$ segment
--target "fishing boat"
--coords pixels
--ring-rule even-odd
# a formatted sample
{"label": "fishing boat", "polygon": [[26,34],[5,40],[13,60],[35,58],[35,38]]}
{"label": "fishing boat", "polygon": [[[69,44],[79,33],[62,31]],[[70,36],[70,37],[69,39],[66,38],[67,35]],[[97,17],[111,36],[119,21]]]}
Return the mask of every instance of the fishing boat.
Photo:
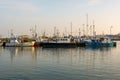
{"label": "fishing boat", "polygon": [[112,41],[111,40],[110,38],[106,37],[102,38],[98,38],[86,40],[84,40],[85,46],[98,47],[112,47],[116,45],[116,43]]}
{"label": "fishing boat", "polygon": [[40,42],[40,46],[42,47],[55,48],[64,48],[62,47],[66,48],[70,48],[77,47],[81,45],[85,45],[82,43],[78,43],[78,40],[72,37],[65,37],[67,36],[63,37],[53,38],[50,40],[45,40]]}
{"label": "fishing boat", "polygon": [[4,42],[3,45],[5,47],[16,47],[21,46],[20,42],[17,40],[18,39],[14,37],[14,39],[12,36],[8,42]]}
{"label": "fishing boat", "polygon": [[30,47],[34,46],[34,41],[28,42],[23,42],[21,38],[20,37],[16,37],[12,32],[11,35],[11,36],[8,42],[3,42],[3,46],[6,47]]}
{"label": "fishing boat", "polygon": [[30,47],[34,46],[34,41],[32,42],[22,42],[16,38],[9,38],[11,39],[7,42],[4,42],[3,45],[5,47]]}

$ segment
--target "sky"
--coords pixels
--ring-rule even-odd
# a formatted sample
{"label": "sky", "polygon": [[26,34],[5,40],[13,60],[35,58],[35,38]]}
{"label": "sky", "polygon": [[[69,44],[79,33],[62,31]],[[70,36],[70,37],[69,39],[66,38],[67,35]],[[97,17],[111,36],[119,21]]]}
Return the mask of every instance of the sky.
{"label": "sky", "polygon": [[70,26],[72,21],[72,31],[74,35],[77,35],[80,28],[81,34],[82,35],[83,34],[83,30],[85,28],[85,32],[90,32],[90,28],[89,31],[86,31],[86,27],[85,27],[83,28],[83,24],[85,24],[87,23],[86,18],[87,13],[88,15],[88,24],[89,26],[93,24],[93,20],[95,25],[96,34],[109,34],[110,32],[110,28],[112,34],[116,34],[120,33],[120,4],[119,6],[120,0],[0,0],[0,35],[6,37],[8,37],[11,30],[13,30],[14,33],[18,35],[22,34],[26,34],[31,35],[30,29],[35,27],[36,24],[37,32],[40,35],[42,35],[45,31],[47,35],[53,35],[54,31],[54,26],[60,33],[61,34],[65,33],[69,34],[71,30]]}

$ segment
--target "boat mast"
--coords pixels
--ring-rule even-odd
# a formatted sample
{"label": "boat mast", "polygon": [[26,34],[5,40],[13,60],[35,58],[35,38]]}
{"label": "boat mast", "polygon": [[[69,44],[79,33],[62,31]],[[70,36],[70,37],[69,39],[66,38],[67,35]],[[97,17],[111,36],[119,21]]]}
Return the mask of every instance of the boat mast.
{"label": "boat mast", "polygon": [[85,36],[85,24],[83,24],[83,36]]}
{"label": "boat mast", "polygon": [[71,23],[71,37],[72,35],[72,21]]}
{"label": "boat mast", "polygon": [[114,26],[110,26],[110,31],[110,35],[112,35],[112,30],[111,30],[113,27]]}
{"label": "boat mast", "polygon": [[92,36],[92,25],[90,25],[90,36]]}
{"label": "boat mast", "polygon": [[65,36],[67,36],[67,28],[65,26]]}
{"label": "boat mast", "polygon": [[37,38],[37,31],[36,33],[37,28],[35,24],[35,32],[34,30],[35,34],[35,38]]}
{"label": "boat mast", "polygon": [[86,16],[86,36],[88,36],[88,25],[89,27],[88,22],[88,13]]}
{"label": "boat mast", "polygon": [[79,27],[79,38],[81,34],[80,29]]}
{"label": "boat mast", "polygon": [[95,29],[95,24],[93,19],[93,36],[95,37],[96,34]]}
{"label": "boat mast", "polygon": [[13,30],[12,28],[11,30],[11,38],[13,38],[14,37]]}
{"label": "boat mast", "polygon": [[33,38],[37,38],[37,31],[36,33],[37,28],[35,24],[35,28],[31,28],[30,31],[31,33]]}
{"label": "boat mast", "polygon": [[110,26],[110,38],[112,38],[112,30],[113,26]]}
{"label": "boat mast", "polygon": [[54,27],[54,38],[56,35],[56,27]]}

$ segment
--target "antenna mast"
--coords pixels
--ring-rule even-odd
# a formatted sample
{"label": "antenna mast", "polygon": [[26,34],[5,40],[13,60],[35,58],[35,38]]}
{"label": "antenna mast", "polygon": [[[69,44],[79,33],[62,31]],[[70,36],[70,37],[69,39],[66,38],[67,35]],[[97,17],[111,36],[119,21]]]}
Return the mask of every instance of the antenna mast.
{"label": "antenna mast", "polygon": [[95,24],[93,19],[93,36],[97,35],[96,34],[95,29]]}
{"label": "antenna mast", "polygon": [[54,38],[56,35],[56,27],[54,27]]}
{"label": "antenna mast", "polygon": [[86,16],[86,34],[88,37],[88,25],[89,27],[88,22],[88,13]]}
{"label": "antenna mast", "polygon": [[72,35],[72,21],[71,23],[71,37]]}
{"label": "antenna mast", "polygon": [[81,34],[80,29],[79,27],[79,38]]}
{"label": "antenna mast", "polygon": [[83,36],[85,36],[85,24],[83,24]]}

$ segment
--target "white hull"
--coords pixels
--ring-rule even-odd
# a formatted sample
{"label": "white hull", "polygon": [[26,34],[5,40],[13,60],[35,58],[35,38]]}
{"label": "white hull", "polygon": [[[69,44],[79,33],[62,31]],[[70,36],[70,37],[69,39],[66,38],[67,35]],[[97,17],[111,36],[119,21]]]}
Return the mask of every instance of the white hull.
{"label": "white hull", "polygon": [[33,47],[34,46],[34,42],[25,42],[23,43],[7,43],[6,42],[5,47]]}
{"label": "white hull", "polygon": [[35,42],[24,42],[26,43],[21,43],[21,46],[26,47],[33,47]]}

